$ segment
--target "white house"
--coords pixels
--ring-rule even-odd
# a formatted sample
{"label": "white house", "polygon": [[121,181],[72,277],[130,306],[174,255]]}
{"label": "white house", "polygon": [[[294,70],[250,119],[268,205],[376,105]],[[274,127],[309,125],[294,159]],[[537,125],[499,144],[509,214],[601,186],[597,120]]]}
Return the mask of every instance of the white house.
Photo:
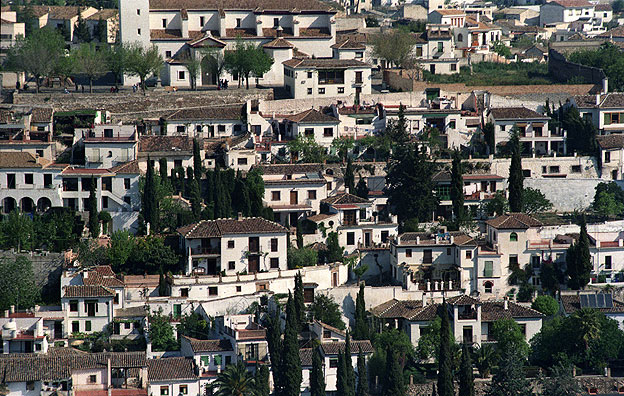
{"label": "white house", "polygon": [[567,23],[573,22],[583,18],[590,18],[594,17],[594,5],[585,0],[554,0],[541,5],[540,10],[540,26],[543,26],[562,22]]}
{"label": "white house", "polygon": [[25,315],[21,313],[17,314],[15,313],[11,314],[7,311],[4,318],[0,318],[0,328],[2,333],[1,340],[1,354],[18,354],[27,353],[46,354],[48,351],[48,339],[46,336],[42,318],[29,315]]}
{"label": "white house", "polygon": [[292,139],[299,137],[309,138],[313,140],[318,144],[326,148],[330,147],[335,138],[340,138],[339,129],[340,120],[332,116],[320,112],[312,108],[303,112],[285,117],[286,125],[286,134]]}
{"label": "white house", "polygon": [[195,364],[193,359],[185,357],[164,357],[166,358],[150,359],[147,361],[148,365],[148,376],[149,382],[148,391],[150,395],[159,396],[192,395],[198,395],[202,393],[200,389],[199,378],[195,371]]}
{"label": "white house", "polygon": [[619,134],[602,135],[596,136],[596,138],[600,152],[600,156],[603,178],[609,178],[613,180],[621,180],[624,175],[624,134]]}
{"label": "white house", "polygon": [[100,332],[104,330],[106,326],[113,322],[113,309],[115,294],[111,289],[103,286],[71,285],[63,287],[61,302],[65,316],[64,331],[65,337],[70,337],[72,334],[83,333],[89,334],[95,332]]}

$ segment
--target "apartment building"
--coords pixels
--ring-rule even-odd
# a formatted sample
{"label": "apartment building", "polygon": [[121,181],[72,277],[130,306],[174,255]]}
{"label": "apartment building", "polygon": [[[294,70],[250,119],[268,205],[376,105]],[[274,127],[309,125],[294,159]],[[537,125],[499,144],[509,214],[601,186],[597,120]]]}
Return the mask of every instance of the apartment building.
{"label": "apartment building", "polygon": [[156,171],[160,171],[160,161],[163,157],[167,162],[167,174],[170,175],[175,169],[182,168],[186,171],[187,167],[193,166],[193,139],[187,136],[175,136],[146,135],[139,137],[138,156],[139,167],[142,172],[146,172],[148,164],[148,158],[152,163]]}
{"label": "apartment building", "polygon": [[229,364],[236,361],[237,357],[235,353],[230,339],[225,338],[211,339],[198,339],[186,336],[182,336],[180,339],[181,346],[180,351],[183,356],[192,358],[195,362],[195,366],[198,367],[201,385],[212,382],[221,371]]}
{"label": "apartment building", "polygon": [[99,124],[87,129],[76,129],[74,138],[75,144],[83,146],[85,155],[85,166],[88,168],[101,168],[108,169],[137,159],[138,138],[138,134],[134,125],[124,125],[120,124]]}
{"label": "apartment building", "polygon": [[2,23],[0,26],[0,51],[3,52],[14,45],[19,37],[25,37],[25,24],[17,21],[17,14],[15,11],[11,11],[8,7],[2,7]]}
{"label": "apartment building", "polygon": [[[456,44],[453,36],[453,32],[456,28],[449,24],[427,24],[426,31],[419,36],[416,40],[417,42],[414,48],[415,55],[423,69],[433,74],[452,74],[459,73],[460,69],[459,65],[460,59],[456,57],[455,52]],[[448,10],[439,10],[443,12]]]}
{"label": "apartment building", "polygon": [[185,271],[187,275],[198,274],[217,276],[222,274],[231,275],[283,270],[287,268],[286,248],[288,244],[288,231],[280,225],[262,218],[244,218],[240,216],[235,219],[204,220],[179,228],[180,240],[180,248],[185,252],[186,260]]}
{"label": "apartment building", "polygon": [[170,395],[197,395],[202,394],[199,381],[199,377],[196,372],[196,368],[193,359],[184,357],[165,357],[157,359],[149,359],[147,362],[148,380],[148,394],[165,396]]}

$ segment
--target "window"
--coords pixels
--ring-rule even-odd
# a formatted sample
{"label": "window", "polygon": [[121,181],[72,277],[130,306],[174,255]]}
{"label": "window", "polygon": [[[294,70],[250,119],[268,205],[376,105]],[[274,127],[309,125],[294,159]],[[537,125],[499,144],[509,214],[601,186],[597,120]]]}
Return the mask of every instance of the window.
{"label": "window", "polygon": [[387,242],[389,235],[389,231],[381,231],[380,238],[382,243],[383,243]]}
{"label": "window", "polygon": [[276,238],[272,238],[270,241],[271,252],[277,252],[278,250],[278,239]]}
{"label": "window", "polygon": [[443,52],[444,50],[444,43],[442,42],[438,42],[437,45],[437,51],[439,52]]}
{"label": "window", "polygon": [[406,249],[405,253],[406,255],[406,257],[410,257],[411,259],[412,255],[412,249]]}
{"label": "window", "polygon": [[307,88],[307,93],[308,95],[312,95],[313,93],[313,89],[311,88]]}
{"label": "window", "polygon": [[104,196],[103,198],[102,196],[102,206],[104,209],[108,208],[108,197]]}
{"label": "window", "polygon": [[241,26],[241,18],[236,18],[236,28],[240,28]]}
{"label": "window", "polygon": [[167,19],[162,19],[162,27],[164,30],[167,26]]}
{"label": "window", "polygon": [[329,330],[323,330],[323,337],[324,339],[328,339],[331,338],[331,331]]}
{"label": "window", "polygon": [[238,158],[237,160],[237,164],[240,165],[247,165],[247,158]]}
{"label": "window", "polygon": [[364,55],[364,53],[359,51],[355,53],[355,58],[358,59],[362,59]]}
{"label": "window", "polygon": [[128,205],[131,205],[132,203],[131,196],[124,196],[123,198],[124,202]]}
{"label": "window", "polygon": [[[44,150],[36,150],[36,156],[41,157],[45,156],[44,155]],[[40,129],[44,127],[38,127],[38,131],[39,130],[43,131],[43,129]]]}
{"label": "window", "polygon": [[484,266],[484,277],[492,277],[493,275],[493,261],[485,261]]}
{"label": "window", "polygon": [[179,392],[182,394],[186,394],[184,395],[188,394],[188,386],[186,385],[180,385],[179,388]]}
{"label": "window", "polygon": [[324,128],[324,137],[333,137],[333,128],[329,127],[330,128]]}
{"label": "window", "polygon": [[181,288],[181,297],[188,297],[189,295],[189,288]]}
{"label": "window", "polygon": [[517,233],[513,232],[510,235],[510,242],[516,242],[518,241],[518,237]]}
{"label": "window", "polygon": [[27,381],[26,384],[26,388],[27,392],[29,390],[34,390],[35,386],[35,385],[34,381]]}
{"label": "window", "polygon": [[226,127],[224,126],[226,125],[218,125],[218,132],[225,132]]}
{"label": "window", "polygon": [[332,182],[327,182],[327,190],[330,191],[331,191],[333,187]]}
{"label": "window", "polygon": [[160,395],[163,396],[168,396],[169,394],[169,387],[167,386],[161,386],[160,389]]}
{"label": "window", "polygon": [[323,94],[325,94],[325,88],[319,88],[318,91],[318,93],[322,95]]}
{"label": "window", "polygon": [[500,127],[501,131],[503,131],[504,132],[506,128],[506,125],[501,125]]}
{"label": "window", "polygon": [[312,71],[308,71],[307,74],[307,78],[309,79],[313,78],[313,73]]}
{"label": "window", "polygon": [[605,157],[604,161],[605,163],[609,163],[610,161],[610,156],[611,158],[610,154],[612,153],[609,152],[605,152]]}
{"label": "window", "polygon": [[127,189],[125,190],[130,189],[131,182],[130,178],[124,178],[124,188]]}
{"label": "window", "polygon": [[281,196],[280,191],[272,191],[271,196],[272,197],[272,201],[277,201],[281,200]]}
{"label": "window", "polygon": [[178,71],[178,79],[181,80],[185,80],[185,71]]}
{"label": "window", "polygon": [[270,261],[270,268],[275,269],[279,268],[279,258],[271,258]]}
{"label": "window", "polygon": [[44,187],[48,188],[49,187],[52,185],[52,175],[50,174],[44,174]]}
{"label": "window", "polygon": [[419,57],[423,55],[423,48],[419,46],[420,47],[416,47],[416,56],[420,56]]}
{"label": "window", "polygon": [[530,178],[531,176],[531,170],[529,169],[524,169],[522,170],[523,176],[524,177]]}
{"label": "window", "polygon": [[318,84],[344,84],[344,70],[318,70]]}
{"label": "window", "polygon": [[236,286],[236,292],[239,293],[242,291],[242,287],[240,286]]}
{"label": "window", "polygon": [[178,125],[180,126],[176,126],[176,132],[179,133],[184,133],[186,131],[186,127],[183,125]]}
{"label": "window", "polygon": [[431,264],[432,262],[432,250],[430,249],[427,249],[423,250],[423,263],[426,264]]}
{"label": "window", "polygon": [[199,22],[200,28],[204,26],[205,24],[205,18],[204,16],[200,16]]}
{"label": "window", "polygon": [[509,266],[512,270],[513,269],[518,267],[518,256],[516,255],[510,255],[509,258]]}
{"label": "window", "polygon": [[208,290],[208,295],[211,296],[217,296],[218,294],[218,288],[216,287],[209,287]]}
{"label": "window", "polygon": [[449,128],[451,129],[455,129],[456,127],[456,122],[455,120],[451,120],[449,123]]}
{"label": "window", "polygon": [[234,270],[235,268],[235,261],[229,261],[228,264],[228,269],[230,270]]}
{"label": "window", "polygon": [[167,58],[171,58],[172,54],[173,53],[169,50],[167,51],[165,51],[165,57]]}
{"label": "window", "polygon": [[493,285],[493,283],[489,281],[488,281],[484,283],[484,284],[485,293],[492,293]]}
{"label": "window", "polygon": [[70,307],[70,311],[73,312],[77,312],[78,310],[78,301],[76,300],[70,300],[70,304],[69,302]]}
{"label": "window", "polygon": [[337,368],[338,366],[338,359],[336,359],[332,358],[332,360],[331,358],[329,362],[330,364],[330,368]]}
{"label": "window", "polygon": [[24,183],[27,184],[31,184],[31,186],[34,182],[33,181],[33,174],[29,173],[24,175]]}
{"label": "window", "polygon": [[141,15],[141,10],[139,9],[137,9],[136,12],[137,15]]}
{"label": "window", "polygon": [[338,87],[337,89],[337,93],[340,94],[344,94],[344,87]]}
{"label": "window", "polygon": [[359,83],[359,84],[363,83],[363,75],[361,71],[356,71],[355,74],[355,83]]}
{"label": "window", "polygon": [[124,325],[124,329],[129,330],[131,327],[131,323],[129,322],[125,322]]}
{"label": "window", "polygon": [[77,321],[73,321],[72,324],[72,333],[76,333],[79,332],[79,322]]}
{"label": "window", "polygon": [[355,233],[353,232],[347,232],[347,245],[354,245],[355,243]]}
{"label": "window", "polygon": [[313,137],[314,135],[314,129],[312,128],[305,128],[304,131],[304,135],[307,137]]}
{"label": "window", "polygon": [[274,18],[273,21],[273,27],[275,28],[279,27],[279,18]]}
{"label": "window", "polygon": [[85,331],[91,331],[91,321],[85,321]]}
{"label": "window", "polygon": [[314,200],[318,197],[317,196],[316,190],[308,190],[308,199],[313,200]]}
{"label": "window", "polygon": [[228,240],[227,245],[228,249],[233,249],[235,246],[235,241],[233,240]]}
{"label": "window", "polygon": [[560,167],[558,166],[550,166],[549,169],[549,173],[556,173],[554,174],[560,173]]}
{"label": "window", "polygon": [[139,27],[137,30],[137,34],[140,35],[141,35],[141,30]]}
{"label": "window", "polygon": [[471,250],[467,250],[465,255],[466,259],[472,259],[472,252]]}
{"label": "window", "polygon": [[612,256],[605,256],[605,269],[608,270],[612,269]]}

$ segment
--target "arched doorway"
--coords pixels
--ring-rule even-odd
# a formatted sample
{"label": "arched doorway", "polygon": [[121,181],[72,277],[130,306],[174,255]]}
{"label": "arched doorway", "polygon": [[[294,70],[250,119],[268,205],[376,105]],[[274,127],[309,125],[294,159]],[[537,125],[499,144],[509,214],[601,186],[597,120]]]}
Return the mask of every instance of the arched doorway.
{"label": "arched doorway", "polygon": [[217,62],[215,58],[211,55],[207,55],[202,59],[201,66],[201,85],[217,85],[217,75],[218,71]]}
{"label": "arched doorway", "polygon": [[46,197],[41,197],[37,202],[37,211],[41,212],[45,212],[47,209],[51,207],[51,203],[50,199]]}
{"label": "arched doorway", "polygon": [[31,213],[34,211],[35,207],[33,199],[32,199],[28,197],[25,197],[21,199],[20,204],[20,210],[24,213]]}
{"label": "arched doorway", "polygon": [[16,209],[17,205],[17,203],[15,199],[11,197],[7,197],[3,199],[2,204],[2,212],[6,214],[10,213],[11,212]]}

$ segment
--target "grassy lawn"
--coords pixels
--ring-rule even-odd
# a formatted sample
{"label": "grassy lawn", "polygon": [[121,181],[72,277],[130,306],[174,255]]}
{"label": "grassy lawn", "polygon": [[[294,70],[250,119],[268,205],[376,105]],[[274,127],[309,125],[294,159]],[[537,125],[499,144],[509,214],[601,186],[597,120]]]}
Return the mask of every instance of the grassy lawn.
{"label": "grassy lawn", "polygon": [[433,75],[427,71],[424,72],[425,81],[436,83],[463,83],[469,86],[494,85],[541,85],[558,83],[549,77],[547,64],[535,63],[517,63],[505,64],[489,62],[474,63],[472,74],[468,67],[461,67],[460,73],[448,75]]}

